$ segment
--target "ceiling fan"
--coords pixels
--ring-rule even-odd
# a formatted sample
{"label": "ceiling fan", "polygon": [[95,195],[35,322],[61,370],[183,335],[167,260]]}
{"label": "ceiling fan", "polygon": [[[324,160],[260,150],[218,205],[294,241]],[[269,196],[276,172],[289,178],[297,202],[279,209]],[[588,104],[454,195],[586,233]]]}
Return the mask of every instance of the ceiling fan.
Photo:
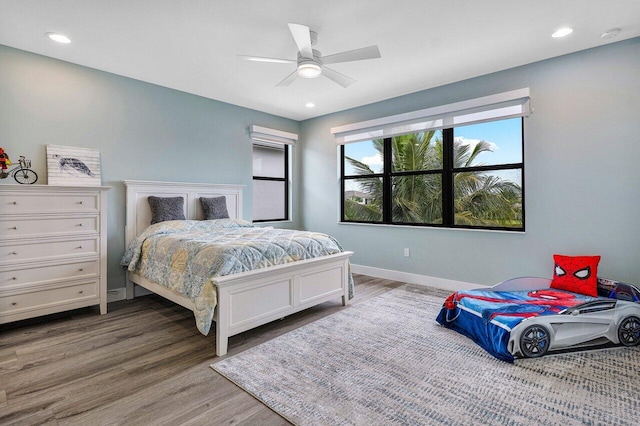
{"label": "ceiling fan", "polygon": [[298,49],[297,60],[283,59],[264,57],[242,55],[238,55],[240,58],[251,61],[262,62],[296,64],[297,66],[296,70],[283,79],[277,86],[289,86],[297,77],[310,78],[315,78],[322,75],[345,88],[355,82],[355,80],[326,66],[327,64],[331,64],[371,59],[381,58],[378,46],[375,45],[344,52],[334,54],[322,57],[321,52],[311,47],[317,43],[317,34],[306,26],[298,24],[289,23],[288,25]]}

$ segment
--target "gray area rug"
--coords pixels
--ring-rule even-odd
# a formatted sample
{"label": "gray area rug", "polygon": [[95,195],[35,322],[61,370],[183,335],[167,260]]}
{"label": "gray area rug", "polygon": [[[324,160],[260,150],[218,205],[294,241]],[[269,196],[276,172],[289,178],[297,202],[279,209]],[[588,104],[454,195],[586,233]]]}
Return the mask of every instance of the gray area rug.
{"label": "gray area rug", "polygon": [[355,305],[212,365],[214,369],[253,395],[294,424],[305,425],[430,425],[434,424],[551,425],[637,425],[640,417],[640,348],[616,348],[551,355],[538,359],[522,359],[510,364],[497,360],[464,336],[440,326],[434,321],[444,297],[435,297],[409,285]]}

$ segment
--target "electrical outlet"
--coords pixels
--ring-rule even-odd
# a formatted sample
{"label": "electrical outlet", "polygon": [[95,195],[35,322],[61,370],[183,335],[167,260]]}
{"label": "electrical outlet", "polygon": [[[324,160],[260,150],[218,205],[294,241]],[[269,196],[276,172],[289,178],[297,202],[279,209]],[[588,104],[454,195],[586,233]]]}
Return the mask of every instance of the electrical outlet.
{"label": "electrical outlet", "polygon": [[410,257],[410,252],[409,248],[404,248],[404,257]]}

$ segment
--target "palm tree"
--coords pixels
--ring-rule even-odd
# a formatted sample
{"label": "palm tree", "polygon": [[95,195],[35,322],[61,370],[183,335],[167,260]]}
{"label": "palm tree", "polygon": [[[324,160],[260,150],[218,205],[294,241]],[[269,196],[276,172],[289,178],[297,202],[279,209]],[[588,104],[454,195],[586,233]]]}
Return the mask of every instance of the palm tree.
{"label": "palm tree", "polygon": [[[469,171],[454,174],[454,219],[456,224],[492,226],[521,226],[522,221],[521,204],[521,187],[515,183],[485,172]],[[392,221],[402,223],[442,223],[442,199],[441,174],[430,174],[392,176]],[[392,156],[391,163],[393,172],[436,170],[443,168],[443,146],[441,132],[429,131],[392,137]],[[368,196],[366,205],[350,199],[345,200],[345,220],[382,221],[383,180],[376,177],[365,177],[375,173],[369,166],[350,157],[345,157],[354,168],[356,174],[364,177],[354,179]],[[482,165],[474,164],[479,154],[492,150],[487,142],[481,141],[472,148],[454,140],[454,169]],[[380,139],[372,141],[374,147],[382,157],[384,150],[384,141]]]}

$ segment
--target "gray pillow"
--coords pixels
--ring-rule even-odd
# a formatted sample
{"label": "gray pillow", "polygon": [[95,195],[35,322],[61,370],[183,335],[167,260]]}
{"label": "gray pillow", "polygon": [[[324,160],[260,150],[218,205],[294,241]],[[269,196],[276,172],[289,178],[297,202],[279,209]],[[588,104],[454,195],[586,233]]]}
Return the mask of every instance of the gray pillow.
{"label": "gray pillow", "polygon": [[151,225],[160,222],[174,220],[185,220],[184,209],[184,197],[163,197],[149,196],[148,201],[152,214]]}
{"label": "gray pillow", "polygon": [[219,197],[211,197],[213,198],[200,197],[200,200],[204,216],[204,220],[213,220],[218,219],[229,218],[226,202],[226,196],[221,196]]}

